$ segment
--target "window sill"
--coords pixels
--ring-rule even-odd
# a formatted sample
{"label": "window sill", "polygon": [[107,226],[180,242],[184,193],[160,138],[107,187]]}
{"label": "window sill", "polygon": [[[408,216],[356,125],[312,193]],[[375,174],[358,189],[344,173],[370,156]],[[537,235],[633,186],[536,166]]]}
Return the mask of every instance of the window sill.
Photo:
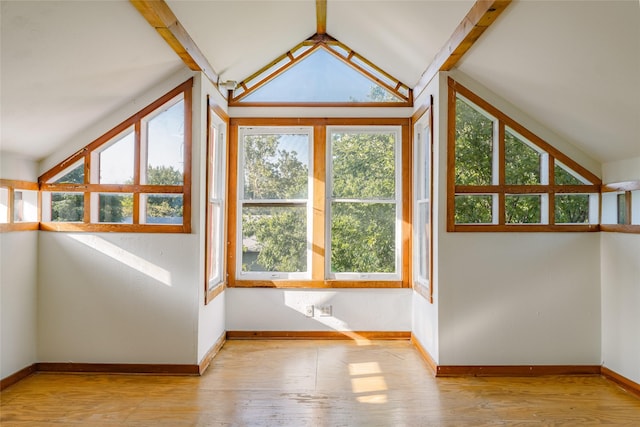
{"label": "window sill", "polygon": [[229,287],[244,288],[287,288],[298,289],[302,288],[315,289],[357,288],[409,288],[406,282],[400,280],[384,281],[358,281],[336,280],[281,280],[277,281],[263,280],[236,280],[229,284]]}

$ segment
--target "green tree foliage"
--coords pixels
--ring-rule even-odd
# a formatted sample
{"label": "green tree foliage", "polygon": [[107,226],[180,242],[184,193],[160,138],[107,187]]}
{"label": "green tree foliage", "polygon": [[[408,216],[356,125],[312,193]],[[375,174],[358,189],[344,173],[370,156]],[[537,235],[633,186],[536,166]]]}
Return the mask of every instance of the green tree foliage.
{"label": "green tree foliage", "polygon": [[456,104],[455,169],[455,185],[492,185],[493,146],[493,122],[461,99],[457,99]]}
{"label": "green tree foliage", "polygon": [[[176,218],[183,218],[183,199],[182,195],[149,195],[147,198],[147,221],[154,222],[153,218],[173,218],[172,222],[182,222]],[[183,173],[171,166],[155,166],[149,165],[147,169],[147,184],[152,185],[183,185]]]}
{"label": "green tree foliage", "polygon": [[[265,271],[298,272],[307,271],[306,253],[307,239],[306,210],[302,207],[278,207],[245,208],[242,215],[243,239],[252,242],[251,247],[243,247],[243,271]],[[246,135],[243,141],[244,179],[244,198],[248,200],[262,200],[266,199],[287,200],[304,198],[308,197],[308,165],[302,162],[295,150],[285,148],[282,135]]]}
{"label": "green tree foliage", "polygon": [[79,222],[83,221],[84,213],[84,193],[52,193],[51,198],[52,207],[51,216],[52,221],[57,222]]}

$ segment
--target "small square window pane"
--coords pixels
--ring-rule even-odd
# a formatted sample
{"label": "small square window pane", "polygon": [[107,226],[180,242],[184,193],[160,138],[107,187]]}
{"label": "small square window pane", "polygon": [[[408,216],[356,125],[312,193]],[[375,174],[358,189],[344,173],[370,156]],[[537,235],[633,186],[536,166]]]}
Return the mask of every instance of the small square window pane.
{"label": "small square window pane", "polygon": [[0,187],[0,223],[9,223],[9,192],[8,188]]}
{"label": "small square window pane", "polygon": [[38,192],[29,190],[14,190],[14,222],[38,222]]}
{"label": "small square window pane", "polygon": [[331,208],[331,273],[394,273],[396,269],[395,256],[396,237],[395,233],[396,205],[392,203],[357,203],[333,202]]}
{"label": "small square window pane", "polygon": [[101,223],[120,223],[131,224],[133,221],[133,194],[107,193],[102,193],[98,195],[99,203],[99,210],[98,221]]}
{"label": "small square window pane", "polygon": [[282,133],[284,134],[249,134],[243,137],[244,187],[244,199],[303,199],[308,197],[308,179],[310,159],[309,146],[309,134]]}
{"label": "small square window pane", "polygon": [[562,194],[555,196],[555,220],[556,224],[578,224],[589,223],[589,195],[585,194]]}
{"label": "small square window pane", "polygon": [[455,195],[455,224],[491,224],[493,220],[493,195]]}
{"label": "small square window pane", "polygon": [[332,193],[334,198],[376,199],[395,199],[396,178],[396,132],[333,132],[331,136],[332,174]]}
{"label": "small square window pane", "polygon": [[56,222],[82,222],[84,219],[84,193],[51,193],[51,221]]}
{"label": "small square window pane", "polygon": [[181,100],[168,108],[156,115],[147,122],[147,163],[145,183],[151,185],[183,185],[184,179],[184,101]]}
{"label": "small square window pane", "polygon": [[511,185],[535,185],[541,183],[541,154],[512,133],[507,130],[505,133],[505,183]]}
{"label": "small square window pane", "polygon": [[307,217],[306,206],[271,206],[269,207],[243,207],[242,212],[242,272],[307,272]]}
{"label": "small square window pane", "polygon": [[134,166],[134,133],[131,131],[117,139],[99,152],[99,183],[104,184],[129,184],[133,183]]}
{"label": "small square window pane", "polygon": [[144,222],[148,224],[162,224],[179,225],[183,224],[183,194],[145,194],[141,196],[141,204],[143,207],[143,212]]}
{"label": "small square window pane", "polygon": [[459,97],[456,101],[456,126],[455,149],[455,185],[491,185],[493,181],[493,121],[475,109]]}
{"label": "small square window pane", "polygon": [[537,224],[541,223],[541,195],[505,195],[505,222],[509,224]]}

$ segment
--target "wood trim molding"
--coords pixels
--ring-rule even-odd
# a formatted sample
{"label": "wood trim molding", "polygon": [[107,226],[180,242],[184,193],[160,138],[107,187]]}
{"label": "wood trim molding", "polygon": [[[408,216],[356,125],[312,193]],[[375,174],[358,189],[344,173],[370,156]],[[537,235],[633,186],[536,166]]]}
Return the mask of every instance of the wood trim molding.
{"label": "wood trim molding", "polygon": [[640,225],[632,224],[600,224],[600,231],[605,232],[614,232],[623,233],[636,234],[640,234]]}
{"label": "wood trim molding", "polygon": [[34,364],[35,370],[39,372],[78,373],[116,373],[139,374],[170,375],[199,375],[200,365],[178,364],[131,364],[109,363],[75,363],[41,362]]}
{"label": "wood trim molding", "polygon": [[219,76],[215,71],[195,42],[191,37],[164,0],[130,0],[131,3],[147,21],[160,35],[191,70],[203,72],[214,85],[218,87]]}
{"label": "wood trim molding", "polygon": [[411,336],[410,331],[227,331],[226,336],[227,340],[353,340],[357,341],[366,340],[409,340]]}
{"label": "wood trim molding", "polygon": [[601,375],[607,379],[617,384],[623,388],[623,389],[640,397],[640,384],[633,381],[602,365],[601,370]]}
{"label": "wood trim molding", "polygon": [[326,34],[327,8],[327,0],[316,0],[316,13],[317,29],[316,34]]}
{"label": "wood trim molding", "polygon": [[423,359],[429,367],[434,375],[436,374],[438,366],[432,357],[426,349],[422,345],[412,332],[411,339],[410,337],[411,342],[416,348],[419,353]]}
{"label": "wood trim molding", "polygon": [[5,389],[10,386],[18,382],[36,372],[36,363],[26,367],[0,380],[0,391]]}
{"label": "wood trim molding", "polygon": [[601,370],[601,365],[467,365],[463,366],[451,365],[438,365],[436,371],[436,377],[486,376],[494,376],[507,377],[511,376],[518,377],[552,375],[599,375]]}
{"label": "wood trim molding", "polygon": [[199,374],[202,375],[206,371],[209,366],[211,362],[220,351],[224,345],[226,341],[226,333],[223,333],[216,341],[211,348],[207,353],[202,359],[199,364]]}
{"label": "wood trim molding", "polygon": [[226,282],[220,282],[220,283],[210,289],[206,289],[205,301],[205,305],[211,302],[225,290],[227,289],[227,285]]}
{"label": "wood trim molding", "polygon": [[447,71],[452,69],[460,60],[463,56],[475,43],[489,26],[495,22],[498,17],[506,8],[511,2],[511,0],[477,0],[444,45],[436,55],[434,59],[428,67],[423,73],[414,89],[415,99],[419,96],[436,74],[440,71]]}

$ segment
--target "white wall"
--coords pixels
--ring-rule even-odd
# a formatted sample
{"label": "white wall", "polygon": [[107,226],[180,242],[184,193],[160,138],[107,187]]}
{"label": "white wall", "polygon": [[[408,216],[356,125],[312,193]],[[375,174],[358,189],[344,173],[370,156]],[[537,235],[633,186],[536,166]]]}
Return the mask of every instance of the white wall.
{"label": "white wall", "polygon": [[[489,365],[600,364],[600,233],[447,233],[443,221],[438,227],[439,361],[440,365]],[[595,173],[599,175],[598,163],[548,132],[505,101],[458,72],[455,78],[518,121],[576,159]],[[438,216],[446,219],[446,131],[439,135],[440,156],[438,160],[442,171],[438,174],[439,203]],[[442,95],[438,102],[444,112],[447,99]],[[441,117],[440,126],[444,126],[446,118]]]}
{"label": "white wall", "polygon": [[[198,344],[197,357],[200,362],[215,344],[226,332],[225,317],[225,292],[221,293],[212,301],[205,305],[205,238],[206,228],[205,221],[206,217],[205,212],[207,204],[206,183],[207,118],[207,95],[209,95],[212,102],[226,110],[227,102],[209,80],[201,74],[196,82],[200,98],[200,110],[194,110],[194,132],[198,133],[201,142],[198,167],[200,174],[194,174],[194,181],[199,177],[199,186],[200,190],[197,194],[202,213],[199,218],[199,238],[200,258],[198,281],[199,285],[198,302],[199,306],[198,317]],[[223,241],[224,248],[225,236],[215,236]]]}
{"label": "white wall", "polygon": [[[640,384],[640,333],[638,327],[640,323],[640,234],[601,233],[601,276],[602,298],[602,358],[604,366]],[[640,157],[609,163],[603,166],[604,177],[603,181],[607,183],[640,179]]]}
{"label": "white wall", "polygon": [[[235,331],[411,331],[411,289],[348,289],[316,290],[290,289],[257,289],[231,288],[226,291],[227,329]],[[332,306],[332,316],[322,317],[317,314],[312,318],[305,316],[305,308],[310,305]]]}
{"label": "white wall", "polygon": [[[432,238],[433,264],[433,304],[420,294],[414,291],[412,302],[412,335],[429,354],[435,363],[439,363],[439,331],[438,320],[439,312],[438,247],[439,223],[445,219],[437,215],[441,199],[438,185],[433,185],[433,206],[434,211],[433,220],[433,234]],[[445,174],[437,160],[441,157],[439,143],[441,129],[446,135],[446,107],[443,111],[438,101],[441,92],[446,94],[446,87],[441,76],[436,76],[426,87],[424,91],[416,98],[414,105],[416,110],[422,106],[430,104],[430,95],[434,98],[432,131],[434,146],[433,163],[434,169],[433,173],[434,181],[441,175]]]}
{"label": "white wall", "polygon": [[[37,273],[38,231],[33,231],[0,233],[0,378],[4,378],[36,362],[37,326]],[[0,178],[37,182],[37,165],[34,161],[5,152],[0,152]]]}
{"label": "white wall", "polygon": [[[203,284],[202,222],[200,216],[202,184],[196,177],[193,182],[192,219],[192,234],[89,233],[41,232],[38,252],[39,277],[38,293],[38,358],[44,362],[195,364],[199,362],[198,347],[199,306],[203,304],[202,290]],[[192,76],[192,72],[182,71],[74,138],[54,156],[44,160],[41,165],[43,171],[154,100]],[[194,100],[193,177],[201,175],[201,115],[199,75],[195,75]]]}

